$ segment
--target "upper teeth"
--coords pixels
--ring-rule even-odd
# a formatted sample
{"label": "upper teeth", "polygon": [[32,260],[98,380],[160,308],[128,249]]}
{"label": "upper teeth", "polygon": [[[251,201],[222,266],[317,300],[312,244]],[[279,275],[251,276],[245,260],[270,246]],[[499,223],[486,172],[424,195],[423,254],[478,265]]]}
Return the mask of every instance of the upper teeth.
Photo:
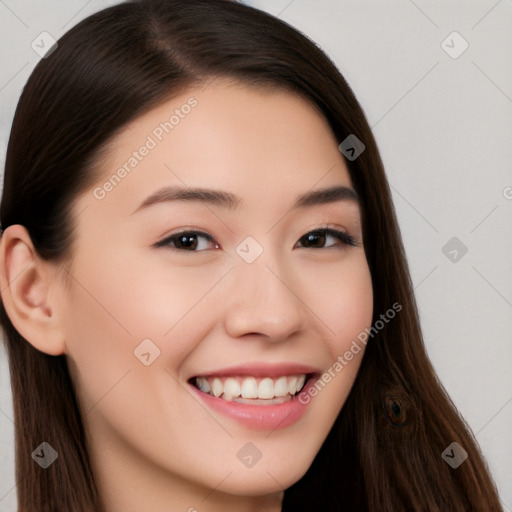
{"label": "upper teeth", "polygon": [[289,395],[294,395],[302,389],[306,380],[306,374],[291,376],[283,376],[273,379],[268,377],[260,379],[253,377],[246,377],[212,378],[200,377],[196,378],[196,384],[199,389],[204,392],[214,396],[229,399],[240,397],[250,399],[271,399],[275,397],[281,397]]}

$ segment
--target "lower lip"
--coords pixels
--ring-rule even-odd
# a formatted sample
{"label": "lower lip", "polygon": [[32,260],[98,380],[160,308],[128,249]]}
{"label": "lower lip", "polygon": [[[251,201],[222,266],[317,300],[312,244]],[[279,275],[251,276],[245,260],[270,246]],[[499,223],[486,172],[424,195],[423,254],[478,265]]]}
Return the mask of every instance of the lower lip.
{"label": "lower lip", "polygon": [[255,430],[262,430],[271,431],[287,427],[298,421],[305,413],[310,401],[304,404],[299,401],[299,396],[308,392],[309,387],[314,385],[315,379],[309,379],[303,389],[290,400],[281,404],[269,405],[245,404],[232,401],[227,401],[203,392],[192,384],[190,385],[194,391],[210,408],[223,414],[233,419],[243,425]]}

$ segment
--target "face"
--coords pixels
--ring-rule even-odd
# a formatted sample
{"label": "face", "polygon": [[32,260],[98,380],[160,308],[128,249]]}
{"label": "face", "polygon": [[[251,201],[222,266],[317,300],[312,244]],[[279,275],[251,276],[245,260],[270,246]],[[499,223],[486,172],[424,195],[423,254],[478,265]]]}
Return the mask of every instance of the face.
{"label": "face", "polygon": [[[66,339],[66,355],[84,419],[95,471],[107,501],[118,503],[132,492],[131,505],[137,500],[136,489],[127,489],[126,481],[137,481],[147,507],[168,492],[201,496],[216,488],[200,510],[228,495],[243,497],[273,494],[295,483],[308,469],[344,404],[362,361],[363,351],[335,367],[361,331],[372,324],[372,281],[362,244],[361,213],[344,160],[326,121],[308,102],[294,94],[217,81],[205,88],[192,89],[133,121],[115,139],[102,167],[105,175],[79,197],[73,207],[77,215],[76,238],[68,279],[59,292],[62,323]],[[330,370],[331,378],[313,390],[316,380]],[[340,188],[328,196],[310,195],[333,186]],[[180,506],[195,506],[184,499]]]}

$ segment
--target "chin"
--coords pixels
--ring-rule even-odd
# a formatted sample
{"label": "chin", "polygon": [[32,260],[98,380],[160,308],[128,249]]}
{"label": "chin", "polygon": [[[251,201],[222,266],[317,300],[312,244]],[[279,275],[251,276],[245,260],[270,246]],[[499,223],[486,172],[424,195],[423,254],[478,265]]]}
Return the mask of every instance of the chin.
{"label": "chin", "polygon": [[[285,465],[281,460],[280,465],[272,465],[264,462],[263,458],[251,468],[239,468],[237,467],[226,470],[225,475],[232,471],[222,484],[218,489],[226,493],[239,496],[263,496],[283,491],[291,486],[301,479],[310,467],[311,462],[307,463],[291,459],[287,457]],[[220,473],[217,469],[216,473],[220,478]],[[212,485],[217,486],[219,482],[217,482]]]}

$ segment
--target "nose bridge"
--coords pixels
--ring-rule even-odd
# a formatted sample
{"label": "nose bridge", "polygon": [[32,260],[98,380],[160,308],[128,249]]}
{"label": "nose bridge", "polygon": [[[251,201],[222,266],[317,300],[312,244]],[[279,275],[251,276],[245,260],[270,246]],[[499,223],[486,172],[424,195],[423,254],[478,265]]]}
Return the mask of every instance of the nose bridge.
{"label": "nose bridge", "polygon": [[[226,307],[226,328],[231,335],[235,337],[248,333],[259,333],[267,336],[274,341],[286,338],[294,332],[304,329],[306,320],[306,314],[301,301],[294,291],[294,280],[290,271],[286,271],[284,263],[276,253],[268,248],[262,251],[250,264],[250,259],[245,260],[243,255],[233,271],[230,292],[231,296]],[[241,244],[243,250],[248,247]],[[249,244],[249,253],[251,249]]]}

